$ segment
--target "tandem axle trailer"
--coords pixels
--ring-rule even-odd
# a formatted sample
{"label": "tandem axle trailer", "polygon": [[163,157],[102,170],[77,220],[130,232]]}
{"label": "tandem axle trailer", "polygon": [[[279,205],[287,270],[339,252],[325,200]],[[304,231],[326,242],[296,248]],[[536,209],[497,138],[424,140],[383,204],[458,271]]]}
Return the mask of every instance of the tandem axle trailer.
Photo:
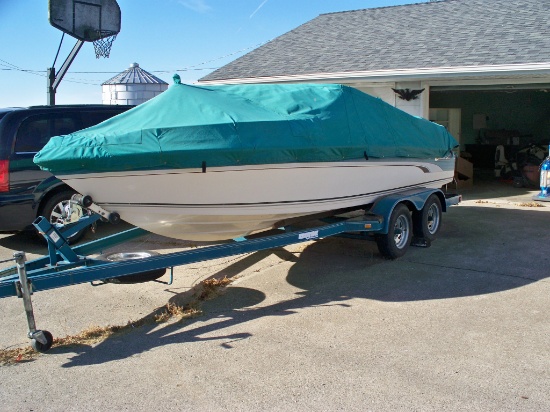
{"label": "tandem axle trailer", "polygon": [[95,253],[148,234],[144,229],[134,228],[78,246],[70,246],[67,239],[73,234],[101,219],[107,219],[113,222],[121,220],[116,213],[109,213],[93,203],[89,197],[77,195],[75,200],[93,212],[90,216],[83,217],[75,224],[61,228],[51,225],[44,217],[39,217],[33,224],[48,242],[48,255],[28,262],[24,252],[14,252],[15,266],[0,271],[0,298],[15,296],[23,299],[28,325],[28,336],[34,349],[40,352],[49,350],[53,342],[53,335],[45,330],[37,329],[30,295],[35,292],[89,282],[117,279],[122,283],[134,283],[138,281],[153,280],[163,275],[167,268],[274,248],[340,235],[363,239],[375,240],[382,255],[390,260],[404,255],[410,245],[428,247],[435,238],[441,226],[442,214],[452,205],[458,204],[462,198],[458,195],[449,195],[438,189],[418,188],[388,195],[379,199],[372,205],[364,206],[365,213],[360,216],[350,217],[338,215],[323,219],[318,226],[299,229],[289,226],[279,228],[277,233],[236,239],[232,242],[161,255],[143,253],[119,254],[114,258],[88,257]]}

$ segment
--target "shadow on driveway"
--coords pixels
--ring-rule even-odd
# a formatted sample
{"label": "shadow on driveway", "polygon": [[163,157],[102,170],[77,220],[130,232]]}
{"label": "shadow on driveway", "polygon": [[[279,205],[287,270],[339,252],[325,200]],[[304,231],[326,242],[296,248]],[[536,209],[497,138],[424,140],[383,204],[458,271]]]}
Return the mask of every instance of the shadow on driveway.
{"label": "shadow on driveway", "polygon": [[[202,317],[173,324],[145,326],[125,335],[117,335],[95,346],[78,346],[51,349],[57,353],[76,353],[64,367],[72,367],[103,363],[126,358],[163,345],[219,340],[222,347],[231,349],[231,342],[253,336],[246,329],[246,324],[259,318],[289,316],[305,308],[339,305],[353,306],[352,299],[360,299],[395,302],[456,298],[497,293],[547,279],[550,265],[547,246],[550,242],[548,227],[549,214],[537,211],[458,206],[445,215],[444,227],[437,241],[428,249],[411,248],[405,257],[395,261],[388,261],[381,258],[374,243],[340,238],[330,238],[311,243],[298,256],[283,249],[253,253],[213,274],[210,278],[233,277],[275,252],[280,259],[294,262],[286,278],[288,283],[300,289],[293,298],[267,305],[261,305],[266,297],[263,291],[230,285],[223,295],[202,304]],[[191,300],[193,290],[173,296],[169,302],[181,305]],[[238,332],[224,332],[229,328],[234,331],[237,325],[242,329]]]}

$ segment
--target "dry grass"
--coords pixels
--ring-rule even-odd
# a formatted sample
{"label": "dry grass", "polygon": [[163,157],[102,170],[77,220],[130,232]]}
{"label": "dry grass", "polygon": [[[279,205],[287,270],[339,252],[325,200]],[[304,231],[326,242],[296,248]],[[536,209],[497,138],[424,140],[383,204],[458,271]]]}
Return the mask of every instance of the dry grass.
{"label": "dry grass", "polygon": [[199,289],[196,295],[197,300],[202,301],[209,300],[214,298],[219,295],[220,291],[233,281],[225,277],[221,279],[209,279],[205,280],[199,284]]}
{"label": "dry grass", "polygon": [[[225,277],[221,279],[207,279],[201,282],[195,287],[195,291],[191,302],[182,307],[172,303],[168,303],[163,307],[158,309],[153,313],[137,321],[130,321],[125,325],[119,325],[102,327],[98,326],[92,326],[75,335],[70,335],[60,338],[54,338],[52,348],[57,347],[65,347],[79,345],[92,345],[103,341],[116,334],[122,334],[145,325],[151,325],[193,318],[202,314],[200,307],[200,302],[212,299],[219,295],[221,292],[232,280]],[[5,366],[34,360],[39,354],[29,346],[21,348],[9,349],[0,350],[0,365]]]}
{"label": "dry grass", "polygon": [[37,357],[37,353],[29,346],[23,348],[9,349],[4,350],[0,351],[0,365],[7,365],[24,362],[30,361]]}
{"label": "dry grass", "polygon": [[178,320],[189,319],[200,315],[203,312],[197,307],[192,307],[190,304],[184,307],[169,303],[159,312],[161,313],[154,314],[154,323],[164,323],[170,320]]}
{"label": "dry grass", "polygon": [[534,202],[527,202],[519,203],[518,206],[523,207],[530,207],[535,208],[539,207],[543,207],[545,206],[537,202],[532,201]]}
{"label": "dry grass", "polygon": [[[545,207],[544,205],[538,202],[532,201],[530,202],[526,202],[516,203],[516,206],[523,207],[529,207],[534,208]],[[495,202],[493,202],[485,200],[477,200],[473,203],[480,204],[494,204],[499,205]]]}

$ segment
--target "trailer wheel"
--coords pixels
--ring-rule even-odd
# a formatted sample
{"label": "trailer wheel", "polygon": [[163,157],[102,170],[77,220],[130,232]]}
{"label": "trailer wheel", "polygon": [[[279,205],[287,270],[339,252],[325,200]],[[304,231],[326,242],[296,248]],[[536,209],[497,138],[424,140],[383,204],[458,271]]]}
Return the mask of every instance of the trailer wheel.
{"label": "trailer wheel", "polygon": [[394,209],[390,217],[388,232],[387,234],[380,234],[376,236],[376,240],[379,251],[386,259],[395,259],[404,255],[406,252],[411,242],[412,236],[411,230],[412,228],[412,220],[410,212],[406,205],[399,203]]}
{"label": "trailer wheel", "polygon": [[42,332],[46,340],[46,343],[44,344],[35,339],[31,339],[31,346],[34,350],[38,352],[43,353],[49,350],[51,347],[53,343],[53,338],[52,334],[48,331],[44,330]]}
{"label": "trailer wheel", "polygon": [[413,213],[413,230],[415,237],[422,238],[430,242],[434,240],[441,226],[442,220],[442,208],[440,199],[436,194],[432,194],[428,198],[422,210]]}

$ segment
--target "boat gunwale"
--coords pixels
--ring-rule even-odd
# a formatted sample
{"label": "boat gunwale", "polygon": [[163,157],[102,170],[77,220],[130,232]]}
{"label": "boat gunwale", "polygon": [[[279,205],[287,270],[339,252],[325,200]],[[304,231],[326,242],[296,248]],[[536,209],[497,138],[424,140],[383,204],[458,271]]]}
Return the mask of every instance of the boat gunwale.
{"label": "boat gunwale", "polygon": [[392,158],[361,160],[347,160],[331,162],[304,162],[263,164],[255,165],[240,165],[188,168],[174,169],[170,168],[166,169],[158,169],[115,171],[82,173],[60,174],[56,175],[60,180],[92,179],[96,179],[116,177],[125,177],[155,175],[180,174],[196,173],[200,174],[207,173],[240,172],[264,170],[272,170],[329,168],[358,167],[356,168],[371,167],[403,167],[444,164],[452,162],[454,170],[455,157],[446,157],[442,158]]}

